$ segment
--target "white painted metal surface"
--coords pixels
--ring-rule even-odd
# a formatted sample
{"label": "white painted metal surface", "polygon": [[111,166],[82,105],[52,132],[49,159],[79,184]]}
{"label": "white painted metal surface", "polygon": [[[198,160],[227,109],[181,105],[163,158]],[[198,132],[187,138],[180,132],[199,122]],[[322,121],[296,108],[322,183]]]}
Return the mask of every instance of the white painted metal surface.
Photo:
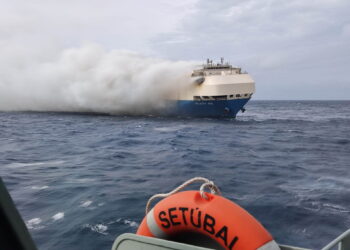
{"label": "white painted metal surface", "polygon": [[[188,88],[180,90],[175,97],[175,95],[170,99],[183,100],[193,100],[197,97],[206,96],[204,97],[227,96],[227,99],[231,99],[250,98],[253,93],[255,93],[255,83],[251,76],[247,73],[242,73],[241,68],[235,67],[227,63],[223,63],[223,58],[219,64],[213,64],[211,60],[207,60],[207,64],[203,65],[201,69],[194,70],[192,76],[194,80],[192,85],[188,86]],[[203,77],[205,81],[202,81]]]}
{"label": "white painted metal surface", "polygon": [[[149,250],[153,249],[164,250],[168,249],[198,250],[205,250],[210,248],[201,247],[180,243],[154,238],[141,236],[133,234],[123,234],[116,239],[113,245],[112,250],[123,250],[140,249]],[[350,229],[349,229],[331,242],[320,250],[350,250]],[[310,250],[310,249],[292,246],[283,245],[279,245],[281,250]]]}

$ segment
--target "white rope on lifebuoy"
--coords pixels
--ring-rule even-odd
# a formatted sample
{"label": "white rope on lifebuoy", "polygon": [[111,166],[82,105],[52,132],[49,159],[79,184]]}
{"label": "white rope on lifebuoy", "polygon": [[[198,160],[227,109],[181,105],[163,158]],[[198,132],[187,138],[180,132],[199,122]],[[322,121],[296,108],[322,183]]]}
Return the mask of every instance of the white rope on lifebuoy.
{"label": "white rope on lifebuoy", "polygon": [[202,198],[207,199],[209,199],[208,198],[204,191],[205,188],[209,188],[209,189],[212,194],[216,194],[220,195],[221,193],[218,187],[213,182],[206,178],[202,177],[195,177],[185,182],[170,192],[168,193],[162,193],[153,195],[147,202],[145,211],[147,215],[150,210],[151,203],[154,199],[159,198],[165,198],[178,192],[186,187],[191,184],[197,182],[205,182],[201,185],[200,189],[200,193]]}

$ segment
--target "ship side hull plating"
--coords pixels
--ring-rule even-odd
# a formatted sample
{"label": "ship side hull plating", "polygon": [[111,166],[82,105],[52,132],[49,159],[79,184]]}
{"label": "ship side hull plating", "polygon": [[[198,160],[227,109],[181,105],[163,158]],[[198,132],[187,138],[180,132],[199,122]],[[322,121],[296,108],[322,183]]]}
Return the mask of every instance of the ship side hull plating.
{"label": "ship side hull plating", "polygon": [[179,100],[172,104],[167,113],[171,115],[201,117],[222,117],[235,118],[237,114],[244,106],[248,102],[250,98],[241,98],[243,99],[223,100],[213,100],[203,101],[183,100]]}

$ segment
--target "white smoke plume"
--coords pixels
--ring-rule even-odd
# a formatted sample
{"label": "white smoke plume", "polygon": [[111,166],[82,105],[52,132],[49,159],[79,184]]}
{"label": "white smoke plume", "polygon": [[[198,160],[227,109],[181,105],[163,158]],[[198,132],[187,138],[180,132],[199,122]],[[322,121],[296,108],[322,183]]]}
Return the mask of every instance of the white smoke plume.
{"label": "white smoke plume", "polygon": [[190,85],[190,74],[196,63],[183,61],[171,61],[142,56],[133,52],[116,50],[106,51],[101,46],[94,44],[88,44],[78,48],[74,48],[53,52],[46,48],[32,53],[21,47],[7,49],[3,46],[1,50],[0,67],[0,111],[56,111],[79,112],[99,112],[115,114],[140,114],[149,113],[164,107],[169,96],[176,96],[177,91]]}

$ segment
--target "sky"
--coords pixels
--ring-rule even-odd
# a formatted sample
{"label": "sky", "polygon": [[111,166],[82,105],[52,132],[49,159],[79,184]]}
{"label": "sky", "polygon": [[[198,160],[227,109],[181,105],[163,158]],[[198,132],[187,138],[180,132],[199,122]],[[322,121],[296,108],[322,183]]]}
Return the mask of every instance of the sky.
{"label": "sky", "polygon": [[221,56],[232,64],[243,68],[255,79],[257,91],[253,99],[324,99],[331,100],[350,99],[350,0],[263,0],[247,0],[243,1],[229,0],[183,0],[179,1],[169,0],[107,0],[103,1],[93,0],[50,0],[46,1],[0,0],[0,51],[1,55],[0,66],[15,59],[28,63],[35,57],[45,58],[54,57],[59,50],[82,47],[86,44],[96,44],[107,50],[128,50],[142,55],[169,60],[194,61],[204,61],[208,58],[219,61]]}

